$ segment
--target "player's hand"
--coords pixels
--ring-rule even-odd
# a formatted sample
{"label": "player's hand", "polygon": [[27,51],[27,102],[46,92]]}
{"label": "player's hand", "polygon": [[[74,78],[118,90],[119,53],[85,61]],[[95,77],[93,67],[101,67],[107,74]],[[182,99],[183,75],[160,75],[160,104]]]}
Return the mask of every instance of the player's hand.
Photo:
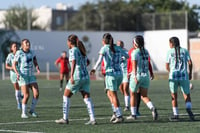
{"label": "player's hand", "polygon": [[18,73],[17,75],[17,80],[21,79],[20,78],[20,75]]}
{"label": "player's hand", "polygon": [[90,71],[90,75],[94,75],[95,71],[95,69],[93,69]]}
{"label": "player's hand", "polygon": [[152,80],[154,79],[154,75],[153,73],[150,77],[151,81]]}
{"label": "player's hand", "polygon": [[70,79],[71,84],[75,84],[74,83],[73,75]]}
{"label": "player's hand", "polygon": [[136,84],[138,84],[138,81],[136,76],[134,79]]}

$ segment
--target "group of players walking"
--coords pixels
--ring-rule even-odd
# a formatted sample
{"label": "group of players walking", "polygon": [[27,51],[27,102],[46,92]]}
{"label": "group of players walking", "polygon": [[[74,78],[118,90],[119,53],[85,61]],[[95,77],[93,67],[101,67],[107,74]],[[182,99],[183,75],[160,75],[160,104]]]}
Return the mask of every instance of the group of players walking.
{"label": "group of players walking", "polygon": [[[145,45],[143,36],[139,35],[135,36],[133,40],[133,47],[128,51],[124,49],[124,45],[122,41],[118,41],[115,45],[114,40],[110,33],[104,33],[102,40],[102,46],[100,50],[98,60],[90,73],[92,76],[102,63],[102,67],[105,81],[105,90],[110,101],[113,113],[110,120],[113,124],[123,122],[124,118],[121,110],[117,92],[119,88],[124,95],[125,107],[124,111],[130,111],[132,114],[125,119],[130,120],[136,120],[139,115],[139,108],[140,98],[147,106],[152,114],[153,120],[158,120],[158,113],[155,106],[148,96],[148,90],[150,83],[150,79],[155,79],[150,61],[150,56],[148,50],[144,47]],[[35,110],[39,95],[39,91],[35,75],[34,74],[34,65],[38,73],[40,73],[40,71],[35,54],[30,48],[30,43],[28,39],[23,39],[21,43],[21,47],[18,51],[16,43],[12,43],[10,47],[11,52],[6,59],[6,68],[10,70],[10,77],[15,89],[16,98],[18,106],[18,109],[22,109],[21,118],[28,118],[27,111],[27,104],[29,97],[29,87],[33,92],[33,97],[31,107],[29,113],[34,117],[38,116]],[[97,124],[94,112],[94,108],[90,94],[90,76],[87,67],[90,63],[87,57],[85,48],[83,44],[76,35],[73,34],[68,36],[67,43],[69,50],[69,62],[70,66],[69,75],[69,79],[65,88],[63,98],[63,118],[54,121],[57,123],[62,124],[68,124],[69,120],[70,100],[71,96],[77,92],[81,92],[83,100],[86,105],[90,119],[85,125],[93,125]],[[189,81],[192,77],[192,62],[187,49],[181,48],[179,40],[177,37],[171,37],[169,40],[170,49],[167,54],[166,64],[166,68],[169,73],[169,86],[172,98],[172,106],[173,114],[169,119],[175,121],[179,120],[177,97],[177,90],[179,86],[182,90],[186,106],[186,110],[191,120],[194,120],[194,116],[192,112],[192,107],[189,87],[190,83]],[[63,80],[63,74],[60,79]],[[57,60],[55,64],[59,64]],[[189,73],[187,67],[189,65]],[[62,80],[60,88],[62,88]],[[22,103],[21,101],[22,95],[23,95]],[[22,91],[20,93],[20,86]]]}

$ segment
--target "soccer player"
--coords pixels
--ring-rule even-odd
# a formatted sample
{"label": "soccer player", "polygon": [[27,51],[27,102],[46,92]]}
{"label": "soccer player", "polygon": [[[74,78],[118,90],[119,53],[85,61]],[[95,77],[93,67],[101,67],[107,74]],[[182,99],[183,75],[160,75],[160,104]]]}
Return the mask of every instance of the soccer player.
{"label": "soccer player", "polygon": [[[131,53],[135,50],[134,43],[133,41],[133,46],[128,52],[129,57],[127,61],[127,65],[128,75],[128,79],[130,82],[130,76],[132,72],[132,66]],[[136,98],[137,96],[137,103],[136,112],[136,116],[140,116],[141,115],[139,111],[140,104],[141,100],[141,94],[139,90],[138,89],[136,96],[137,94]],[[151,75],[150,79],[153,80],[154,79],[154,75],[151,63],[150,56],[148,60],[149,63],[149,67],[150,77]]]}
{"label": "soccer player", "polygon": [[14,70],[17,75],[17,79],[19,80],[19,84],[24,97],[23,96],[22,105],[22,111],[21,118],[28,118],[27,111],[27,103],[30,95],[29,92],[29,88],[31,88],[33,95],[31,107],[29,113],[34,117],[38,117],[37,113],[35,111],[35,107],[38,101],[39,95],[39,90],[38,85],[36,80],[36,76],[34,74],[34,65],[36,69],[38,74],[40,73],[39,65],[38,65],[35,53],[31,50],[30,49],[30,45],[31,47],[30,41],[27,39],[23,39],[21,42],[21,49],[17,51],[14,58],[13,67]]}
{"label": "soccer player", "polygon": [[[120,88],[120,90],[124,96],[124,98],[125,106],[124,111],[129,111],[129,103],[130,99],[129,94],[129,87],[128,76],[127,63],[127,59],[123,57],[122,56],[121,62],[121,66],[123,74],[123,79],[121,84],[119,88]],[[124,47],[124,42],[120,40],[117,41],[117,46],[120,46],[124,51],[125,52],[128,54],[128,52]]]}
{"label": "soccer player", "polygon": [[[192,106],[190,94],[190,81],[192,77],[192,61],[188,52],[186,49],[180,47],[180,43],[178,38],[176,37],[172,37],[169,39],[169,43],[170,49],[167,54],[166,64],[166,68],[169,73],[169,87],[171,92],[172,102],[172,106],[173,114],[170,118],[170,120],[175,121],[177,121],[179,118],[178,106],[177,95],[177,91],[178,87],[180,87],[185,101],[186,110],[191,120],[194,120],[194,116],[192,112]],[[189,67],[189,72],[188,74],[187,64]]]}
{"label": "soccer player", "polygon": [[116,112],[115,117],[112,122],[115,123],[119,123],[123,122],[123,119],[121,111],[120,106],[119,100],[117,95],[117,91],[119,88],[120,83],[121,85],[122,79],[123,78],[122,71],[120,66],[120,62],[123,55],[126,58],[128,58],[128,54],[123,51],[120,47],[113,44],[113,38],[110,33],[105,33],[103,36],[102,44],[103,44],[102,48],[100,49],[98,61],[96,63],[94,67],[91,71],[91,72],[89,73],[94,74],[97,68],[103,60],[104,62],[106,72],[105,77],[106,88],[108,92],[112,97],[112,103],[110,104],[114,104],[114,111]]}
{"label": "soccer player", "polygon": [[17,46],[18,45],[14,42],[12,42],[10,46],[10,52],[7,57],[6,59],[5,68],[8,70],[10,70],[10,79],[12,84],[13,84],[15,91],[15,95],[17,103],[17,109],[21,109],[21,96],[22,98],[21,94],[21,91],[18,83],[17,76],[13,69],[12,65],[14,60],[14,57],[18,49]]}
{"label": "soccer player", "polygon": [[129,84],[131,100],[130,99],[131,109],[131,115],[126,119],[131,120],[135,120],[136,118],[137,102],[136,98],[137,96],[136,94],[138,90],[138,88],[141,94],[141,98],[143,101],[152,112],[153,120],[157,120],[158,115],[157,111],[155,107],[148,96],[148,90],[150,82],[149,73],[149,62],[148,64],[149,55],[148,51],[144,48],[144,40],[143,36],[137,35],[134,39],[134,45],[135,49],[132,53],[131,55],[132,65],[132,72],[130,78],[130,84]]}
{"label": "soccer player", "polygon": [[[61,124],[68,124],[69,122],[68,118],[70,106],[70,97],[78,91],[80,91],[83,97],[83,99],[87,107],[90,120],[86,123],[84,124],[89,125],[95,125],[96,123],[95,117],[94,114],[94,110],[91,98],[90,97],[90,81],[88,72],[86,66],[87,68],[87,60],[86,51],[84,45],[83,46],[79,46],[82,45],[78,43],[80,43],[77,36],[72,34],[72,35],[69,36],[67,42],[69,49],[69,60],[71,68],[71,71],[70,78],[67,85],[66,84],[66,88],[64,92],[63,101],[63,118],[59,119],[60,120],[55,120],[56,123]],[[76,47],[78,46],[79,48]],[[80,51],[79,49],[80,47]]]}
{"label": "soccer player", "polygon": [[[60,69],[60,91],[62,91],[63,85],[63,81],[65,76],[66,82],[67,84],[69,77],[69,62],[66,51],[63,51],[61,55],[62,56],[58,58],[55,62],[55,65],[58,66],[56,67]],[[59,66],[60,63],[60,68]]]}

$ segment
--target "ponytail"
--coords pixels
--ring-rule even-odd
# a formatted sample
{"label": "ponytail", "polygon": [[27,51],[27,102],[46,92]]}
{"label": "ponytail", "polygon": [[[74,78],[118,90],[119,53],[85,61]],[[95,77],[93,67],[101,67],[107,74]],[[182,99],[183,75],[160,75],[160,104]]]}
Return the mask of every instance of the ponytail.
{"label": "ponytail", "polygon": [[110,44],[110,48],[113,53],[115,53],[114,45],[113,40],[113,38],[110,33],[105,33],[103,36],[103,38],[106,44]]}
{"label": "ponytail", "polygon": [[179,61],[181,61],[180,54],[180,43],[178,38],[176,37],[171,37],[169,40],[171,44],[172,42],[173,47],[174,45],[175,51],[175,56],[176,60],[175,67],[177,64],[179,59]]}

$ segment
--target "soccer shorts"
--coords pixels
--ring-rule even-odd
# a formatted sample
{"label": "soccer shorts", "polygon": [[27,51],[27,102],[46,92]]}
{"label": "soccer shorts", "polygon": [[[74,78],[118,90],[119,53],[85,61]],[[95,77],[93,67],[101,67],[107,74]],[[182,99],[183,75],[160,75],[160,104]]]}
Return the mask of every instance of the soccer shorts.
{"label": "soccer shorts", "polygon": [[117,91],[118,90],[120,85],[122,82],[123,77],[121,75],[119,76],[110,76],[106,75],[105,78],[106,89],[108,89],[112,91]]}
{"label": "soccer shorts", "polygon": [[20,86],[28,85],[33,83],[37,83],[36,78],[36,76],[32,75],[33,76],[20,75],[19,82],[18,82]]}
{"label": "soccer shorts", "polygon": [[74,94],[79,91],[83,91],[89,93],[90,93],[90,80],[88,79],[86,80],[74,80],[74,84],[71,84],[71,81],[69,80],[66,86],[66,90],[67,89],[69,90]]}
{"label": "soccer shorts", "polygon": [[171,93],[177,93],[178,87],[180,87],[181,91],[185,94],[189,94],[190,93],[190,89],[188,88],[190,88],[190,84],[189,80],[173,80],[169,79],[169,86]]}
{"label": "soccer shorts", "polygon": [[12,72],[10,72],[10,77],[11,83],[15,84],[15,83],[19,82],[17,81],[17,77],[16,73]]}
{"label": "soccer shorts", "polygon": [[129,87],[132,92],[137,92],[139,88],[148,89],[150,84],[150,80],[148,75],[146,76],[137,76],[138,84],[135,83],[135,80],[133,75],[131,75],[130,78]]}

